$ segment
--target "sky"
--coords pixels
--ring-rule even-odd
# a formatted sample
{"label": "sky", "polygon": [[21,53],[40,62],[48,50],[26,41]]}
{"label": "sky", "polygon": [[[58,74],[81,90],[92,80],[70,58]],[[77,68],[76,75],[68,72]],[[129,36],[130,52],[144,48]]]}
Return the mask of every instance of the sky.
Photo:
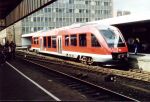
{"label": "sky", "polygon": [[150,15],[150,0],[113,0],[114,4],[114,12],[116,12],[118,10],[126,10],[131,12],[131,14],[141,14],[145,13],[143,14],[149,13]]}

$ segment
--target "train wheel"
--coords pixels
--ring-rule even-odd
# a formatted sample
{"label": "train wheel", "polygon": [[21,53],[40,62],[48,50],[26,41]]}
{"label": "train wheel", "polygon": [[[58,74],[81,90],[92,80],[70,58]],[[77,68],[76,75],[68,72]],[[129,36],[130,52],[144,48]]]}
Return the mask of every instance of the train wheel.
{"label": "train wheel", "polygon": [[87,57],[83,56],[81,59],[81,63],[86,64],[87,64]]}
{"label": "train wheel", "polygon": [[87,61],[88,66],[89,65],[93,64],[93,60],[90,56]]}

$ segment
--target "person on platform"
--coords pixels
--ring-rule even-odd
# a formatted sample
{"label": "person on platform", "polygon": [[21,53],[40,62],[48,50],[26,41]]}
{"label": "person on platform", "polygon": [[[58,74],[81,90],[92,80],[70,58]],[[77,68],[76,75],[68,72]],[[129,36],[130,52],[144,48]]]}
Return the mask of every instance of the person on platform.
{"label": "person on platform", "polygon": [[15,59],[15,57],[16,45],[12,40],[11,43],[9,45],[11,49],[10,55],[11,53],[11,58]]}
{"label": "person on platform", "polygon": [[10,46],[9,41],[7,41],[4,46],[4,52],[6,56],[6,60],[10,60],[11,58],[11,50]]}
{"label": "person on platform", "polygon": [[0,66],[4,64],[5,62],[5,55],[3,49],[3,47],[0,43]]}
{"label": "person on platform", "polygon": [[140,50],[140,42],[139,38],[136,38],[134,42],[135,49],[134,50],[134,54],[137,54]]}

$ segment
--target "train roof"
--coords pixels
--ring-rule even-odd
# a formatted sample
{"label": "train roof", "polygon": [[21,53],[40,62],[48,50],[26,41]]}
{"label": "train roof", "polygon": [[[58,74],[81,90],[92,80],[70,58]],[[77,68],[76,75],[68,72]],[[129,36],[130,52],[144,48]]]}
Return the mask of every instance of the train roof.
{"label": "train roof", "polygon": [[87,23],[97,23],[109,25],[121,24],[128,23],[141,22],[146,21],[150,21],[150,14],[141,14],[139,15],[131,15],[119,16],[117,17],[104,19],[96,21],[90,22]]}
{"label": "train roof", "polygon": [[25,34],[22,35],[22,38],[29,37],[31,37],[39,34],[43,32],[44,31],[40,31],[36,32]]}
{"label": "train roof", "polygon": [[72,25],[59,28],[57,28],[49,30],[44,30],[32,33],[27,34],[23,34],[22,37],[22,38],[31,37],[47,36],[52,35],[57,35],[59,31],[61,31],[65,30],[65,31],[78,28],[83,27],[90,27],[88,26],[92,27],[91,26],[104,29],[109,28],[107,27],[111,25],[107,25],[96,23],[90,23],[92,24],[88,23],[78,23],[76,24],[72,24]]}

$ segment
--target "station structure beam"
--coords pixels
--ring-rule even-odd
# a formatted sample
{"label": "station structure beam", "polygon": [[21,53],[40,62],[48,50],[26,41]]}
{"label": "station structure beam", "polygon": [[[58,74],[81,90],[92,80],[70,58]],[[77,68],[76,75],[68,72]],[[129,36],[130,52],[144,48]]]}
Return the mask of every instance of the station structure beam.
{"label": "station structure beam", "polygon": [[[0,30],[1,30],[13,24],[26,17],[42,8],[58,0],[20,0],[20,1],[15,7],[15,8],[10,11],[9,14],[6,14],[0,17]],[[8,8],[7,5],[3,5],[5,4],[1,5],[0,6],[0,14],[2,15],[3,12],[1,12],[3,8],[4,9],[7,7]],[[13,2],[11,1],[5,0],[8,1],[9,3]],[[11,5],[11,4],[8,5],[8,6]],[[5,7],[2,7],[3,6]]]}

